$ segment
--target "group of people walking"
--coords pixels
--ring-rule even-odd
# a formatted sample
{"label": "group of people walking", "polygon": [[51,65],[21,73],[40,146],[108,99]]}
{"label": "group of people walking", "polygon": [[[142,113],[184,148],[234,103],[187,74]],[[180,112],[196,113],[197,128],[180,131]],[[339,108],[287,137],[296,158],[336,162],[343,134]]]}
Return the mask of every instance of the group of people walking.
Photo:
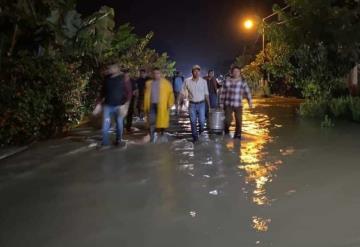
{"label": "group of people walking", "polygon": [[209,70],[206,77],[201,77],[201,67],[197,65],[192,66],[192,76],[186,79],[178,71],[171,80],[166,79],[159,68],[153,68],[149,77],[144,69],[139,71],[140,77],[136,80],[132,80],[128,71],[121,71],[117,64],[112,64],[107,67],[105,80],[99,102],[103,105],[103,123],[102,127],[103,137],[102,145],[106,146],[110,146],[109,132],[111,124],[111,119],[114,118],[116,125],[116,138],[115,145],[124,144],[122,140],[124,125],[124,120],[126,119],[125,129],[130,132],[135,111],[140,119],[146,119],[151,142],[155,141],[157,135],[163,135],[165,130],[169,127],[171,110],[174,105],[177,115],[183,106],[183,102],[187,99],[189,103],[188,110],[191,126],[192,138],[194,142],[198,141],[200,137],[204,135],[206,120],[209,116],[212,110],[217,110],[222,109],[225,113],[224,133],[229,136],[229,129],[234,116],[235,116],[236,128],[234,136],[235,139],[241,139],[243,97],[247,99],[251,109],[252,107],[252,100],[250,88],[241,75],[241,69],[235,66],[231,68],[231,75],[221,84],[216,80],[214,70]]}

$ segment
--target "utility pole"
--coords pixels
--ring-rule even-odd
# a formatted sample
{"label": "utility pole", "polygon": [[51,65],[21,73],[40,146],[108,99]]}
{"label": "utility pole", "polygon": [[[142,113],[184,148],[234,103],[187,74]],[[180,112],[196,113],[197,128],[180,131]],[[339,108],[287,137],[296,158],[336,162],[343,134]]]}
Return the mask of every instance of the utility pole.
{"label": "utility pole", "polygon": [[[279,11],[277,11],[273,13],[268,16],[264,17],[262,20],[262,46],[263,60],[263,64],[264,64],[266,59],[265,46],[265,34],[266,28],[265,30],[266,21],[272,17],[279,14],[280,11],[283,11],[289,8],[291,6],[289,5],[288,5],[284,7]],[[263,73],[263,80],[262,78],[264,85],[265,83],[265,76]],[[269,73],[268,75],[268,81],[269,79]]]}

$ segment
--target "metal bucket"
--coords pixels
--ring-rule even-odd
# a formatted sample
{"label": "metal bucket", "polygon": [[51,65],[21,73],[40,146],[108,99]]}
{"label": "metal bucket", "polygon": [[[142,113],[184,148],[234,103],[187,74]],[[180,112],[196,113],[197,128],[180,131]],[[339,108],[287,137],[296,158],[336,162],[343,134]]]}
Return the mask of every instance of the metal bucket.
{"label": "metal bucket", "polygon": [[221,109],[214,109],[216,110],[212,110],[209,115],[209,128],[211,132],[218,133],[222,133],[222,132],[224,129],[224,124],[225,114],[223,110]]}

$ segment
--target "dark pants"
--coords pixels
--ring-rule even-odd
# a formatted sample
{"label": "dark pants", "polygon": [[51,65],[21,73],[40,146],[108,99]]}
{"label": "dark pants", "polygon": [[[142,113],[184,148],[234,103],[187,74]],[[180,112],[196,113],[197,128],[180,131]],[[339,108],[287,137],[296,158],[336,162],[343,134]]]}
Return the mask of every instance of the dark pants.
{"label": "dark pants", "polygon": [[[210,109],[214,109],[218,107],[218,96],[215,92],[215,95],[214,93],[210,93],[209,96],[210,105]],[[210,118],[209,117],[209,107],[207,103],[206,105],[206,119]]]}
{"label": "dark pants", "polygon": [[133,118],[135,107],[136,97],[133,96],[130,103],[126,119],[126,130],[130,131],[132,126]]}
{"label": "dark pants", "polygon": [[209,97],[210,103],[210,108],[212,108],[213,109],[218,107],[218,97],[217,93],[210,93]]}
{"label": "dark pants", "polygon": [[[198,103],[194,103],[190,102],[189,107],[189,111],[191,126],[192,136],[194,141],[197,141],[200,133],[201,134],[204,130],[205,124],[205,102]],[[197,123],[199,122],[200,128],[198,133],[197,127]]]}
{"label": "dark pants", "polygon": [[139,117],[142,119],[144,116],[144,108],[143,110],[144,104],[144,92],[141,92],[140,90],[139,95],[139,96],[137,100],[137,106],[136,106],[138,111]]}
{"label": "dark pants", "polygon": [[174,95],[175,101],[176,110],[177,112],[180,106],[181,105],[182,105],[180,101],[179,103],[180,97],[180,92],[178,92],[174,91]]}
{"label": "dark pants", "polygon": [[226,106],[225,109],[225,134],[228,134],[229,132],[229,128],[230,128],[233,117],[233,112],[235,116],[236,127],[234,137],[241,137],[242,127],[242,120],[243,108],[241,107],[232,107]]}

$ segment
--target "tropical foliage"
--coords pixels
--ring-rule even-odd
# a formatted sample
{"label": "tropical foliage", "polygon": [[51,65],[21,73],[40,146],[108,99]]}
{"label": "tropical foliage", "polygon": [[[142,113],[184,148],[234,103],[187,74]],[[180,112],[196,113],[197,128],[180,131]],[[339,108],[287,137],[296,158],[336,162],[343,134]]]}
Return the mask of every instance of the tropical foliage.
{"label": "tropical foliage", "polygon": [[119,63],[121,67],[130,69],[134,77],[140,67],[148,68],[155,66],[162,68],[167,75],[173,74],[175,62],[170,61],[166,53],[158,54],[155,50],[148,48],[153,32],[141,38],[134,33],[134,28],[129,24],[116,25],[114,20],[115,14],[113,9],[104,6],[98,11],[88,16],[82,16],[76,9],[76,0],[41,0],[37,1],[21,0],[0,0],[0,70],[0,142],[2,146],[12,143],[22,143],[62,133],[78,123],[81,119],[92,107],[98,94],[102,79],[102,72],[104,65],[111,61]]}
{"label": "tropical foliage", "polygon": [[273,94],[279,94],[284,93],[283,87],[288,87],[293,86],[293,65],[289,62],[290,54],[290,49],[286,44],[282,44],[278,42],[274,42],[272,43],[268,43],[265,48],[265,51],[260,53],[256,55],[254,60],[244,66],[238,61],[241,60],[241,56],[237,57],[234,64],[239,66],[243,68],[242,71],[243,75],[247,80],[251,86],[253,90],[266,90],[263,83],[262,78],[266,79]]}
{"label": "tropical foliage", "polygon": [[[282,11],[279,6],[274,5],[274,11],[277,15],[271,21],[266,23],[264,27],[268,44],[264,53],[260,52],[253,61],[244,67],[244,74],[256,82],[262,77],[270,79],[269,83],[272,89],[283,83],[288,84],[287,88],[295,88],[301,92],[301,96],[305,98],[306,102],[302,107],[302,113],[306,112],[310,115],[320,115],[324,118],[322,107],[325,103],[326,106],[333,105],[332,98],[342,103],[342,98],[350,95],[347,86],[347,76],[349,72],[360,59],[360,16],[360,2],[355,0],[339,0],[323,1],[301,0],[285,0],[284,3],[289,7]],[[341,116],[333,106],[334,114],[328,116]],[[357,109],[355,102],[351,109]]]}

